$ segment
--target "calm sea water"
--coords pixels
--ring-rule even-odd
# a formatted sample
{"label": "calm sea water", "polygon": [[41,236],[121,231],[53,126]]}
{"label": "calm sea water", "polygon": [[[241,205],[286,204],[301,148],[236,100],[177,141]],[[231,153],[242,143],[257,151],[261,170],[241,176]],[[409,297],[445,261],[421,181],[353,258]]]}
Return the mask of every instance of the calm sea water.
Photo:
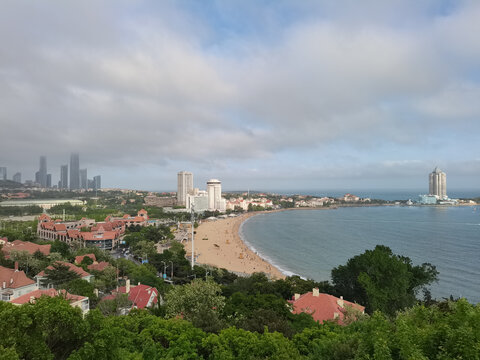
{"label": "calm sea water", "polygon": [[327,210],[297,210],[258,215],[248,219],[241,227],[241,235],[248,244],[263,257],[280,268],[287,274],[296,274],[317,280],[330,280],[330,270],[336,266],[345,264],[348,259],[380,244],[390,247],[395,254],[408,256],[415,265],[428,262],[436,266],[439,273],[439,282],[431,286],[432,295],[438,299],[452,295],[456,297],[465,297],[472,303],[480,302],[480,207],[403,207],[398,206],[380,207],[372,207],[343,208]]}

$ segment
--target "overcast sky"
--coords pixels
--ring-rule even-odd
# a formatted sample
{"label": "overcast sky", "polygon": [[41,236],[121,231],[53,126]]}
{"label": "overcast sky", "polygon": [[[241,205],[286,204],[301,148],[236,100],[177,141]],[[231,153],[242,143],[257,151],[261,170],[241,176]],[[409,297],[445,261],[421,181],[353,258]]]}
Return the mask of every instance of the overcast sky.
{"label": "overcast sky", "polygon": [[89,178],[101,173],[103,186],[175,191],[177,171],[192,170],[196,187],[204,188],[208,178],[220,178],[225,189],[300,190],[396,188],[427,189],[427,175],[437,165],[446,172],[449,188],[480,189],[480,1],[403,0],[287,1],[144,1],[122,0],[37,1],[3,0],[0,5],[0,166],[8,166],[8,177],[21,170],[23,180],[33,179],[41,155],[45,155],[55,184],[58,180],[60,164],[68,163],[71,151],[80,152],[81,167],[88,167]]}

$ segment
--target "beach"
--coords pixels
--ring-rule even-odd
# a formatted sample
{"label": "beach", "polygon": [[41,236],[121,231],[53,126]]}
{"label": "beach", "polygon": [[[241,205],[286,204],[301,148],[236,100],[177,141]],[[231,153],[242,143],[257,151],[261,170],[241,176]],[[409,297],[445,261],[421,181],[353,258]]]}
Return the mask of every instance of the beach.
{"label": "beach", "polygon": [[[248,248],[242,240],[239,234],[239,230],[242,223],[249,217],[259,214],[259,212],[245,214],[235,217],[210,221],[203,221],[196,230],[194,241],[196,260],[198,264],[208,265],[239,273],[251,274],[257,272],[263,272],[273,279],[285,278],[281,271],[263,259]],[[187,241],[185,245],[186,252],[191,254],[191,242]]]}

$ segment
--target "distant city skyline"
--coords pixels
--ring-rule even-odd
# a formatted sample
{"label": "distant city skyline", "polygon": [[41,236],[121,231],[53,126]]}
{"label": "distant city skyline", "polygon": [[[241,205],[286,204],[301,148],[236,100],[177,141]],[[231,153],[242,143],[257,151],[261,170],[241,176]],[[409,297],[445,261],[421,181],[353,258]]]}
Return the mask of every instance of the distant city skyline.
{"label": "distant city skyline", "polygon": [[183,1],[179,2],[108,0],[93,8],[82,2],[51,1],[32,7],[29,0],[19,0],[2,3],[0,40],[7,55],[0,57],[0,167],[7,167],[9,179],[19,171],[23,180],[35,180],[39,156],[47,156],[47,173],[57,185],[62,165],[70,163],[67,154],[80,152],[80,167],[92,175],[101,174],[104,187],[175,191],[177,169],[189,169],[199,179],[209,179],[212,173],[221,180],[223,189],[255,189],[260,191],[330,189],[413,189],[428,193],[425,177],[436,165],[448,173],[449,189],[477,189],[480,193],[480,151],[477,144],[480,131],[480,76],[480,43],[475,35],[480,32],[480,1],[409,0],[388,2],[324,1]]}

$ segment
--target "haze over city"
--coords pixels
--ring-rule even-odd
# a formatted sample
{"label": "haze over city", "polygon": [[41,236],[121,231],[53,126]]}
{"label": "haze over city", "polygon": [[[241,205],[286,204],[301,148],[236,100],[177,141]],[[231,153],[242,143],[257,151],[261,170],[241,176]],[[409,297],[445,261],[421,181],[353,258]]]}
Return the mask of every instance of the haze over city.
{"label": "haze over city", "polygon": [[102,174],[102,186],[162,190],[176,190],[176,172],[185,169],[195,173],[196,187],[213,177],[221,179],[225,189],[289,190],[355,188],[426,188],[428,174],[437,166],[448,173],[449,188],[478,188],[480,161],[478,138],[480,130],[480,41],[480,3],[476,1],[370,1],[262,1],[116,1],[38,2],[4,1],[0,7],[0,40],[3,46],[0,58],[0,166],[8,167],[8,177],[19,171],[24,179],[33,179],[41,154],[48,158],[48,170],[57,181],[61,165],[68,162],[70,152],[81,153],[80,163],[92,174]]}

